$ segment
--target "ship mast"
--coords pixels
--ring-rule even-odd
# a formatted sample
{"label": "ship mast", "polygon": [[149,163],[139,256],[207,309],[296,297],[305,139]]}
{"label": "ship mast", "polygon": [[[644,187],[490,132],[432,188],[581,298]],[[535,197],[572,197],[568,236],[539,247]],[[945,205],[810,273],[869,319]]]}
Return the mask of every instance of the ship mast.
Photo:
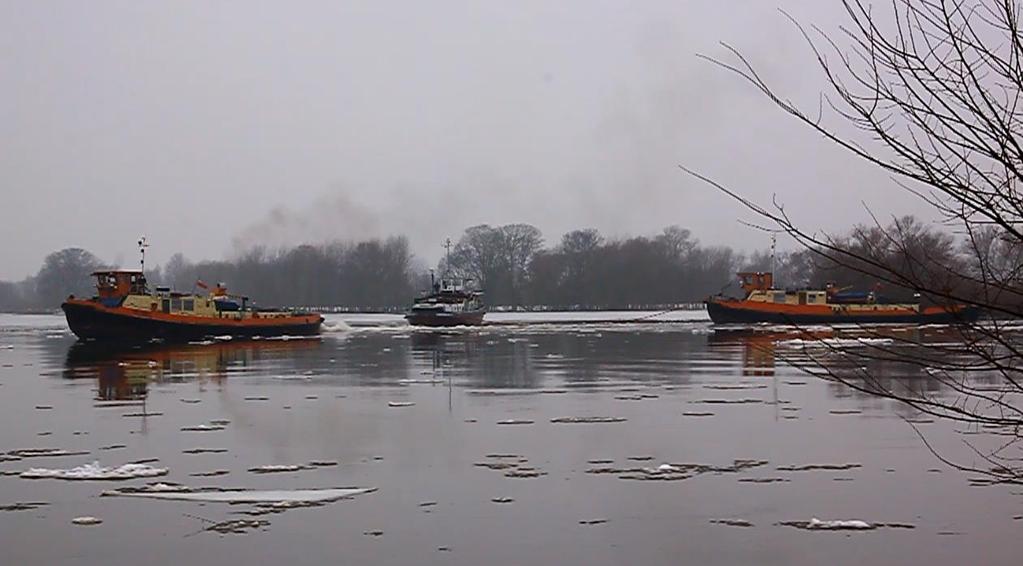
{"label": "ship mast", "polygon": [[744,225],[769,234],[771,235],[771,245],[770,249],[771,253],[771,263],[772,285],[773,288],[780,288],[777,284],[778,280],[776,270],[776,245],[777,233],[785,231],[781,229],[772,229],[739,220],[740,223]]}
{"label": "ship mast", "polygon": [[150,247],[145,236],[142,236],[138,241],[138,247],[140,255],[140,265],[143,275],[145,270],[144,266],[145,248]]}
{"label": "ship mast", "polygon": [[450,255],[452,244],[450,238],[446,238],[445,242],[443,246],[446,250],[445,267],[445,273],[450,272]]}

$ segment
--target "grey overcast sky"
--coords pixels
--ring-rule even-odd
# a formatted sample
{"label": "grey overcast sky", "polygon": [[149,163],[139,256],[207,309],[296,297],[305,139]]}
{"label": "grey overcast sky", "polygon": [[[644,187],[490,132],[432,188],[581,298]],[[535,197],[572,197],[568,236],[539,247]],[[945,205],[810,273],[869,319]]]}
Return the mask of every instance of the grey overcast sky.
{"label": "grey overcast sky", "polygon": [[67,246],[83,246],[110,263],[134,264],[136,237],[147,234],[156,264],[180,250],[191,260],[228,257],[253,244],[276,245],[403,233],[412,239],[418,255],[433,262],[445,237],[457,238],[469,224],[525,222],[536,224],[553,243],[569,228],[596,227],[608,236],[652,234],[673,223],[690,228],[702,242],[750,249],[767,243],[735,220],[750,217],[728,199],[677,170],[683,162],[762,202],[776,193],[795,217],[809,226],[840,230],[868,219],[863,203],[884,214],[916,212],[921,206],[882,174],[854,160],[782,114],[736,77],[695,57],[699,53],[724,56],[719,40],[739,47],[784,94],[815,109],[823,81],[798,33],[779,10],[832,31],[844,20],[838,0],[513,1],[280,1],[1,1],[0,10],[0,278],[19,279],[36,271],[46,253]]}

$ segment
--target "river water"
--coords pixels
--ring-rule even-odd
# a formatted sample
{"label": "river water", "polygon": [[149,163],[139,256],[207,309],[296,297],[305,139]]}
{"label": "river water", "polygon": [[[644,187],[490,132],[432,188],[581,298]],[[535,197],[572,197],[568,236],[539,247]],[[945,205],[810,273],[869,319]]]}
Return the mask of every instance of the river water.
{"label": "river water", "polygon": [[[677,315],[675,322],[600,323],[599,319],[638,317],[632,313],[608,315],[493,316],[500,326],[444,332],[412,331],[393,316],[328,317],[328,332],[318,339],[235,341],[116,350],[78,346],[60,316],[0,316],[0,506],[34,502],[0,511],[0,543],[6,564],[256,564],[870,564],[1020,564],[1023,487],[977,486],[973,474],[946,467],[921,441],[920,434],[945,458],[976,464],[967,442],[983,445],[999,441],[949,423],[924,419],[903,407],[802,373],[784,360],[804,355],[799,341],[779,329],[716,330],[696,312]],[[205,487],[287,492],[267,499],[302,499],[293,490],[354,487],[373,490],[338,500],[292,507],[125,496],[125,487],[151,491],[157,490],[232,497],[247,492],[196,490]],[[27,478],[59,474],[89,477],[140,460],[132,469],[165,475],[114,480]],[[886,524],[871,530],[805,530],[782,523],[816,520]],[[889,363],[872,369],[928,388],[926,371]],[[79,517],[96,517],[100,524],[76,525]]]}

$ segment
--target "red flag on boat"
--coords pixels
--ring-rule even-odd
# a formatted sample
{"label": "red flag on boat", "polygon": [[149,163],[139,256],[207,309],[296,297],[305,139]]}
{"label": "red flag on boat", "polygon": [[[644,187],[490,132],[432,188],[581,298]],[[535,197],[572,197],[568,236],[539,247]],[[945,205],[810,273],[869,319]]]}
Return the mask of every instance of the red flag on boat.
{"label": "red flag on boat", "polygon": [[209,288],[207,284],[206,284],[201,280],[197,279],[196,284],[196,286],[200,287],[200,288],[208,290]]}

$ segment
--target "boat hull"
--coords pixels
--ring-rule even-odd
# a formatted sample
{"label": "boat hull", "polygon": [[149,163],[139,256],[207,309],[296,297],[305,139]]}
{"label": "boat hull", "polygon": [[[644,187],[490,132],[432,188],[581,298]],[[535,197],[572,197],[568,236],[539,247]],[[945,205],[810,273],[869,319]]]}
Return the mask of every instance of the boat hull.
{"label": "boat hull", "polygon": [[469,312],[452,313],[444,312],[412,312],[406,315],[405,317],[409,324],[414,326],[435,327],[474,326],[482,325],[485,313],[485,311],[471,311]]}
{"label": "boat hull", "polygon": [[111,308],[86,301],[68,301],[62,305],[69,327],[76,336],[83,340],[137,342],[144,342],[153,340],[176,341],[200,340],[214,336],[250,337],[305,336],[318,334],[323,320],[322,316],[298,314],[283,318],[243,319],[219,318],[206,321],[191,317],[187,320],[175,320],[171,317],[143,312],[134,312],[130,309],[118,307]]}
{"label": "boat hull", "polygon": [[907,309],[889,310],[884,309],[855,311],[846,309],[833,310],[830,306],[816,311],[791,309],[770,310],[770,305],[759,303],[751,305],[743,301],[710,299],[706,304],[709,316],[715,324],[748,323],[807,324],[872,324],[895,323],[918,324],[928,323],[935,324],[953,324],[976,321],[980,314],[980,310],[974,307],[963,307],[953,310],[936,307],[932,307],[919,311]]}

